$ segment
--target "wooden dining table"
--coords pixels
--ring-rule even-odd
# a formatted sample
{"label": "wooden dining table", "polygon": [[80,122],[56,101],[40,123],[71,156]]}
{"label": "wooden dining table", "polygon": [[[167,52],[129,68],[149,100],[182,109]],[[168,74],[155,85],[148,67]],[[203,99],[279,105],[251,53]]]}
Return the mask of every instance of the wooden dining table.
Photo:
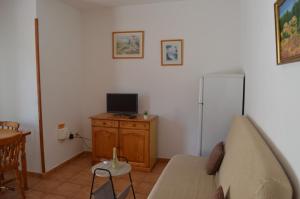
{"label": "wooden dining table", "polygon": [[30,132],[19,131],[7,129],[0,129],[0,140],[3,139],[11,137],[19,133],[21,133],[23,138],[23,142],[21,152],[21,162],[22,174],[22,178],[23,186],[25,190],[28,189],[27,171],[26,151],[25,148],[26,140],[26,136],[30,135],[32,133]]}

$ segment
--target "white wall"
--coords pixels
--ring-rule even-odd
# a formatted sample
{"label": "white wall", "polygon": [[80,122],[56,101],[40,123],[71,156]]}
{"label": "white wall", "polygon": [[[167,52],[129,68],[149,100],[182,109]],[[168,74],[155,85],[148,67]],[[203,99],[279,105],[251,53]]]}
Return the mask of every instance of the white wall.
{"label": "white wall", "polygon": [[39,136],[38,129],[38,112],[36,88],[36,75],[35,52],[34,23],[34,19],[36,15],[36,0],[29,0],[25,1],[19,0],[1,0],[0,3],[0,72],[0,120],[7,120],[20,121],[22,129],[30,130],[32,134],[27,137],[27,143],[26,147],[27,155],[28,171],[41,172]]}
{"label": "white wall", "polygon": [[81,73],[81,19],[80,12],[72,7],[58,0],[39,0],[37,3],[37,12],[39,20],[40,30],[41,76],[42,100],[45,150],[46,171],[48,171],[81,152],[82,152],[82,144],[80,140],[68,140],[61,142],[56,139],[56,129],[58,124],[64,122],[72,132],[81,131],[81,92],[82,88]]}
{"label": "white wall", "polygon": [[[240,64],[240,31],[240,6],[238,0],[219,1],[215,0],[207,0],[199,1],[193,0],[185,2],[165,3],[142,5],[119,7],[109,10],[94,9],[83,12],[83,18],[84,70],[83,117],[85,134],[90,137],[89,116],[105,111],[105,98],[106,92],[135,92],[140,94],[140,113],[148,109],[150,113],[159,115],[159,157],[169,158],[175,154],[182,153],[199,154],[198,107],[197,103],[199,78],[203,73],[230,70],[239,68]],[[128,30],[145,30],[145,58],[140,60],[111,60],[111,32],[116,31],[125,31]],[[160,67],[160,40],[179,38],[185,39],[185,64],[181,67]]]}
{"label": "white wall", "polygon": [[300,94],[299,90],[300,80],[299,76],[300,72],[300,63],[296,63],[279,66],[276,65],[275,23],[274,20],[273,0],[267,0],[263,1],[259,0],[243,0],[242,3],[242,40],[243,62],[246,74],[246,112],[256,123],[262,130],[273,145],[274,150],[279,156],[283,164],[294,183],[295,188],[297,192],[295,198],[299,198],[300,157],[298,152],[300,135],[299,137]]}

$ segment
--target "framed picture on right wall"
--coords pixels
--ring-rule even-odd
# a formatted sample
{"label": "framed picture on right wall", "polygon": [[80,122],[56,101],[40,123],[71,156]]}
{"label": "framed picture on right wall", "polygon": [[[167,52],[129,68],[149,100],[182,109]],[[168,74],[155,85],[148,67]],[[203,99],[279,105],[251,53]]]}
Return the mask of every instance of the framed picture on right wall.
{"label": "framed picture on right wall", "polygon": [[276,39],[277,51],[276,49],[277,57],[277,64],[282,64],[300,61],[300,0],[277,0],[274,6],[275,13],[276,33]]}
{"label": "framed picture on right wall", "polygon": [[183,64],[183,39],[175,39],[171,40],[162,40],[161,43],[161,65],[164,66],[182,66]]}

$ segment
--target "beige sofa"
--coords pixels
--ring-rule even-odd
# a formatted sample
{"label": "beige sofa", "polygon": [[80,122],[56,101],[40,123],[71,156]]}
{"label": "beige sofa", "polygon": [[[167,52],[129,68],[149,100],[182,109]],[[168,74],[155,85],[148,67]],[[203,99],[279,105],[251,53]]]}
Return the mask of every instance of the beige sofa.
{"label": "beige sofa", "polygon": [[292,187],[285,173],[275,157],[256,129],[246,117],[238,117],[233,121],[230,132],[225,143],[225,155],[219,172],[214,176],[207,175],[205,170],[206,158],[186,155],[177,155],[171,159],[149,195],[148,199],[210,199],[218,186],[221,184],[228,199],[292,199]]}

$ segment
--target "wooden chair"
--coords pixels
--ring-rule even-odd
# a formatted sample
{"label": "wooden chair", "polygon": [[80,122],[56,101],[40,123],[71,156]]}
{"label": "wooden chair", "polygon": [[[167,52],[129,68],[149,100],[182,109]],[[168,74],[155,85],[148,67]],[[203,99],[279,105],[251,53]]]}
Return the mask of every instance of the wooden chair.
{"label": "wooden chair", "polygon": [[[24,190],[22,186],[22,181],[20,173],[18,168],[19,166],[19,159],[22,147],[23,147],[23,138],[21,133],[8,138],[0,139],[0,173],[2,173],[15,170],[15,174],[16,180],[17,187],[16,187],[19,191],[22,197],[22,199],[25,199],[25,195]],[[5,182],[1,181],[0,184],[0,191],[2,190],[6,190],[9,188],[4,186]]]}
{"label": "wooden chair", "polygon": [[20,125],[19,123],[10,121],[0,121],[0,129],[5,129],[14,130],[18,130]]}
{"label": "wooden chair", "polygon": [[[8,121],[0,121],[0,129],[4,129],[15,130],[17,131],[19,128],[20,124],[16,122]],[[0,181],[4,181],[4,177],[3,173],[0,172]]]}

